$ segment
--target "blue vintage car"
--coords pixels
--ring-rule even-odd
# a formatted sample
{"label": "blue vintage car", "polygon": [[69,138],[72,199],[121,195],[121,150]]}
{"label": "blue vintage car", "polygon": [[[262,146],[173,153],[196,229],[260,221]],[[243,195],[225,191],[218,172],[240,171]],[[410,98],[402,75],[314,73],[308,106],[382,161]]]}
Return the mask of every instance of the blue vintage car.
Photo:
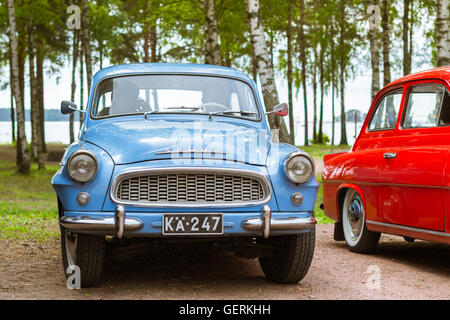
{"label": "blue vintage car", "polygon": [[[106,240],[137,241],[169,240],[182,246],[193,239],[232,251],[242,257],[258,258],[263,271],[270,280],[279,283],[297,283],[306,275],[312,260],[315,242],[315,220],[313,211],[318,189],[314,173],[314,161],[308,154],[291,145],[274,142],[256,86],[248,76],[231,68],[191,64],[131,64],[105,68],[94,75],[86,109],[78,110],[75,104],[65,101],[61,102],[61,112],[66,114],[76,111],[84,113],[84,121],[77,141],[68,147],[52,183],[57,194],[61,232],[62,257],[65,271],[72,266],[80,267],[82,287],[94,285],[100,279],[105,259]],[[287,104],[275,106],[269,117],[287,114]]]}

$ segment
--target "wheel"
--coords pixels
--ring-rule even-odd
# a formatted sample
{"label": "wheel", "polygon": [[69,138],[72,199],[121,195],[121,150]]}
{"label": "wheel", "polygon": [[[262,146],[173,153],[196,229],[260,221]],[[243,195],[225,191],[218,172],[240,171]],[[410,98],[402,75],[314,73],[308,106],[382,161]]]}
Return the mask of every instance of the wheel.
{"label": "wheel", "polygon": [[310,267],[314,252],[315,242],[315,227],[309,231],[309,232],[295,235],[283,236],[277,236],[264,240],[264,243],[277,248],[274,255],[269,257],[263,257],[259,258],[259,262],[262,269],[267,278],[274,282],[282,284],[295,284],[302,280],[306,275]]}
{"label": "wheel", "polygon": [[349,189],[346,193],[343,205],[342,220],[342,225],[345,239],[351,252],[366,253],[375,250],[378,244],[381,233],[373,232],[367,229],[365,221],[365,209],[360,194],[355,190]]}
{"label": "wheel", "polygon": [[81,277],[81,287],[87,287],[94,286],[100,279],[103,269],[105,257],[105,237],[85,234],[78,234],[67,230],[63,227],[61,227],[61,244],[64,273],[68,276],[66,272],[69,265],[74,265],[80,267]]}

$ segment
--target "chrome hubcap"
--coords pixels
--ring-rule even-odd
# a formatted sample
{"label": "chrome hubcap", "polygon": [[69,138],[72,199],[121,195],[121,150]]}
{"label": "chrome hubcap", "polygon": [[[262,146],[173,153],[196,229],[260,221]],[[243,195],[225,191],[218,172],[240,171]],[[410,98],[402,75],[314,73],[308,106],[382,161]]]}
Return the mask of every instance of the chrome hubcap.
{"label": "chrome hubcap", "polygon": [[347,210],[348,214],[348,219],[347,221],[349,234],[352,240],[357,240],[361,234],[364,222],[364,209],[359,196],[355,195],[350,203]]}
{"label": "chrome hubcap", "polygon": [[65,233],[65,237],[66,253],[68,265],[75,265],[76,258],[77,240],[77,235],[71,232],[67,231]]}

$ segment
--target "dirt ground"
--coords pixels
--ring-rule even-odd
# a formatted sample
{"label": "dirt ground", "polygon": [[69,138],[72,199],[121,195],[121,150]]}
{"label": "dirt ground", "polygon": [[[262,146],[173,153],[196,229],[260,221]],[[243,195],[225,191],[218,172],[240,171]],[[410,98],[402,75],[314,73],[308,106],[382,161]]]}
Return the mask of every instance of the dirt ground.
{"label": "dirt ground", "polygon": [[344,243],[332,240],[333,225],[318,225],[316,246],[314,258],[308,274],[299,285],[278,285],[266,280],[259,266],[258,261],[239,258],[231,254],[220,252],[203,253],[198,251],[187,254],[182,252],[159,254],[145,249],[133,259],[119,258],[113,255],[108,257],[103,278],[98,287],[78,290],[67,290],[60,254],[59,241],[53,243],[37,244],[14,240],[0,242],[0,299],[450,299],[450,246],[422,241],[411,244],[398,237],[383,235],[377,252],[372,255],[361,255],[349,252]]}

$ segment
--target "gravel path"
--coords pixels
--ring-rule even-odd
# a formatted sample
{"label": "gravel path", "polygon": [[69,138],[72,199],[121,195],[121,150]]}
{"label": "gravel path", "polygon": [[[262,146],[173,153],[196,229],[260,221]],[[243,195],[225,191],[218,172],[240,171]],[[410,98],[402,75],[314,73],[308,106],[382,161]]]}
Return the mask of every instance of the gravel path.
{"label": "gravel path", "polygon": [[67,290],[60,255],[59,241],[42,245],[25,243],[25,241],[12,240],[0,242],[0,299],[450,299],[450,246],[420,241],[411,244],[398,237],[383,235],[378,252],[372,255],[361,255],[349,252],[344,243],[332,241],[333,225],[318,225],[315,255],[309,273],[299,285],[280,285],[272,283],[265,279],[257,261],[242,259],[226,253],[214,252],[203,255],[198,251],[190,255],[175,253],[160,255],[148,251],[132,259],[108,258],[105,272],[101,284],[96,288],[77,290]]}

